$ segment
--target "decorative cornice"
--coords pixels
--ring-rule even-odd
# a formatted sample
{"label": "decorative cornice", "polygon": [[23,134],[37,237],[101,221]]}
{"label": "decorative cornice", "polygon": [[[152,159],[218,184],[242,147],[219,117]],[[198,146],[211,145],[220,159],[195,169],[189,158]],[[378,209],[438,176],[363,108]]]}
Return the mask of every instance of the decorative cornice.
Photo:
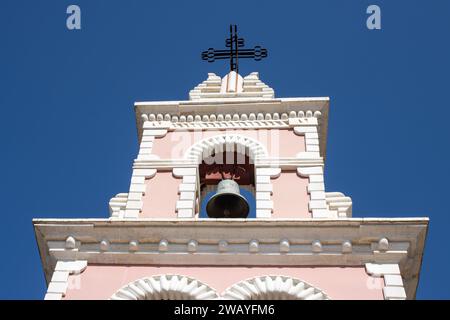
{"label": "decorative cornice", "polygon": [[192,130],[197,129],[256,128],[286,128],[303,125],[310,126],[319,125],[318,119],[323,115],[320,111],[300,111],[298,112],[292,111],[288,113],[269,113],[265,112],[253,113],[247,113],[240,111],[233,113],[221,113],[219,109],[217,112],[210,114],[204,114],[203,112],[199,114],[180,115],[167,113],[165,114],[142,114],[141,117],[144,124],[142,129],[160,128],[164,128],[172,130],[178,130],[185,129]]}
{"label": "decorative cornice", "polygon": [[[255,167],[272,167],[290,170],[294,170],[300,167],[323,166],[323,160],[320,158],[310,158],[308,153],[304,153],[304,158],[300,153],[300,157],[296,158],[275,158],[261,157],[254,160]],[[198,165],[198,161],[193,159],[160,159],[146,160],[136,159],[133,165],[133,169],[169,169],[183,167],[190,167]]]}
{"label": "decorative cornice", "polygon": [[[50,261],[80,259],[99,264],[138,264],[229,265],[240,265],[244,259],[247,265],[307,265],[330,266],[356,266],[371,262],[399,264],[405,280],[405,288],[409,298],[415,294],[428,221],[424,218],[406,219],[347,219],[236,219],[232,220],[222,219],[173,219],[167,220],[147,219],[125,220],[94,219],[66,220],[33,220],[46,275],[49,279],[54,268]],[[66,240],[69,235],[76,240],[76,246],[72,249],[66,248]],[[378,247],[381,238],[389,239],[388,248]],[[251,241],[257,241],[257,252],[253,252],[250,245]],[[162,239],[167,243],[162,254],[160,250]],[[130,246],[132,240],[138,244],[134,252]],[[109,244],[106,249],[102,243],[107,240]],[[192,250],[194,242],[196,251]],[[321,251],[317,250],[319,242]],[[243,227],[247,230],[244,234]]]}
{"label": "decorative cornice", "polygon": [[226,99],[212,99],[196,101],[172,101],[150,102],[135,102],[136,121],[139,139],[143,137],[143,130],[152,128],[172,131],[177,130],[215,130],[249,128],[259,129],[264,128],[292,128],[298,126],[317,126],[320,139],[321,153],[323,158],[326,153],[327,122],[329,98],[293,98],[271,99],[254,99],[228,98]]}

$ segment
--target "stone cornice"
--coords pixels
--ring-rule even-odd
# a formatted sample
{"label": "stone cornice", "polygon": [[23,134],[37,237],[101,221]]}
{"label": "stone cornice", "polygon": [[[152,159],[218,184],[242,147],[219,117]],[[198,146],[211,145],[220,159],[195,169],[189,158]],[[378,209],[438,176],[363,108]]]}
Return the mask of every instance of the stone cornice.
{"label": "stone cornice", "polygon": [[[320,158],[316,159],[288,158],[271,158],[261,157],[256,159],[254,163],[256,167],[273,167],[280,168],[284,170],[295,170],[299,167],[323,166],[323,160]],[[198,161],[190,159],[155,159],[153,160],[141,160],[135,159],[133,165],[133,169],[165,169],[169,170],[175,167],[190,167],[198,165]]]}
{"label": "stone cornice", "polygon": [[143,219],[124,220],[110,219],[70,219],[66,220],[44,219],[35,219],[33,222],[47,280],[49,280],[57,260],[86,260],[90,263],[105,264],[133,264],[232,265],[241,264],[244,258],[247,265],[290,265],[355,266],[373,262],[399,264],[405,279],[405,286],[408,297],[414,296],[417,285],[428,222],[428,218],[407,218],[393,219],[371,218],[342,218],[340,219],[240,219],[229,220],[223,219],[185,219],[181,220]]}
{"label": "stone cornice", "polygon": [[134,105],[139,142],[141,138],[145,122],[147,126],[158,127],[163,127],[171,131],[176,130],[210,130],[240,128],[291,128],[301,125],[318,125],[318,131],[320,139],[322,157],[325,157],[328,120],[329,97],[312,97],[310,98],[253,99],[237,98],[211,99],[196,101],[170,101],[138,102]]}

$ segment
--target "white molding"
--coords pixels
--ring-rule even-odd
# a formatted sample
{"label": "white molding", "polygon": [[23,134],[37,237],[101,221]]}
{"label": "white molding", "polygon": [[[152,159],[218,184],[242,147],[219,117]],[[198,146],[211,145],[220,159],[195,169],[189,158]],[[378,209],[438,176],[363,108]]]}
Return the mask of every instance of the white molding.
{"label": "white molding", "polygon": [[[356,266],[376,262],[380,264],[399,264],[408,298],[414,298],[428,224],[428,218],[352,218],[330,219],[224,219],[191,219],[127,219],[119,221],[112,219],[34,219],[33,223],[47,281],[50,281],[54,268],[51,261],[70,260],[85,260],[93,264],[129,264],[144,265],[150,262],[160,265],[168,264],[179,265],[240,265],[244,259],[248,265],[279,265]],[[252,240],[259,240],[259,253],[249,253],[247,244]],[[78,242],[76,250],[65,248],[65,242],[68,236],[72,236]],[[379,252],[378,245],[380,238],[389,238],[389,247],[387,251]],[[197,240],[198,248],[194,254],[187,251],[187,240]],[[313,253],[311,243],[315,240],[321,241],[323,250],[319,253]],[[280,252],[280,243],[283,239],[290,242],[289,253]],[[351,254],[341,252],[345,241],[351,241],[353,250]],[[129,252],[129,241],[136,241],[140,244],[137,252]],[[158,250],[159,242],[164,238],[168,244],[166,252],[162,253]],[[225,241],[229,244],[225,253],[219,250],[219,241]],[[109,247],[105,251],[101,244],[105,240],[109,240]],[[252,232],[241,232],[245,227]],[[158,238],[149,238],[153,234]]]}
{"label": "white molding", "polygon": [[[268,153],[264,145],[260,142],[250,137],[239,134],[228,134],[224,133],[203,139],[189,147],[184,156],[187,159],[201,163],[205,155],[209,155],[214,151],[229,150],[244,151],[247,155],[253,159],[257,159],[261,156],[267,157]],[[195,199],[197,195],[198,181],[197,167],[193,168],[174,168],[172,173],[176,176],[183,177],[183,182],[179,188],[180,196],[177,205],[178,213],[178,217],[189,218],[195,216],[195,202],[192,202],[192,206],[188,206],[188,203],[182,198],[190,197]],[[256,218],[266,218],[270,217],[273,210],[273,202],[267,198],[272,189],[271,179],[279,176],[281,172],[281,168],[269,167],[255,168],[255,194],[266,192],[266,199],[259,197],[256,201]],[[193,209],[190,211],[185,210],[181,216],[179,209]],[[184,178],[189,175],[189,179]]]}
{"label": "white molding", "polygon": [[167,134],[169,127],[167,126],[169,122],[159,122],[156,126],[154,122],[147,121],[149,117],[145,116],[144,122],[142,126],[143,130],[138,154],[137,159],[140,160],[156,160],[160,158],[156,155],[152,154],[154,139],[163,137]]}
{"label": "white molding", "polygon": [[325,195],[327,207],[330,212],[330,216],[338,218],[348,218],[352,216],[352,199],[340,192],[326,192]]}
{"label": "white molding", "polygon": [[153,127],[153,124],[149,121],[145,121],[143,127],[143,136],[149,136],[157,138],[159,138],[163,137],[167,134],[168,130],[167,128],[165,129],[161,129],[159,125],[158,127]]}
{"label": "white molding", "polygon": [[128,193],[119,193],[114,197],[110,199],[109,204],[109,208],[110,216],[113,218],[123,218],[127,202],[129,195]]}
{"label": "white molding", "polygon": [[198,167],[182,167],[178,168],[174,167],[172,170],[172,175],[177,178],[181,178],[183,180],[179,186],[179,197],[177,201],[176,206],[177,217],[185,219],[188,218],[193,218],[195,214],[198,183]]}
{"label": "white molding", "polygon": [[[309,117],[293,115],[288,115],[288,113],[266,112],[252,113],[239,112],[234,114],[228,113],[216,113],[184,116],[165,114],[163,118],[170,118],[172,121],[153,121],[145,120],[143,126],[148,129],[150,128],[154,130],[145,133],[141,140],[141,147],[152,149],[154,137],[161,137],[165,135],[167,130],[172,131],[218,130],[229,129],[286,129],[295,128],[298,126],[314,128],[319,125],[319,121],[321,113],[317,110],[314,117]],[[150,118],[155,119],[156,114],[144,114],[146,119]],[[312,139],[310,144],[318,144],[318,139],[308,135]],[[150,142],[147,144],[142,145],[142,142]],[[316,128],[313,132],[318,133]]]}
{"label": "white molding", "polygon": [[[130,218],[134,219],[139,218],[139,214],[141,213],[143,207],[143,203],[142,199],[147,187],[146,184],[146,179],[150,179],[154,177],[157,173],[157,169],[151,168],[134,168],[132,174],[129,191],[126,202],[125,207],[123,209],[124,202],[123,198],[125,194],[122,194],[120,201],[114,199],[114,202],[120,202],[119,213],[114,216],[116,218]],[[117,211],[117,207],[115,210]]]}
{"label": "white molding", "polygon": [[270,218],[272,214],[274,206],[273,202],[271,199],[271,190],[273,189],[271,179],[275,179],[279,177],[281,173],[281,168],[268,167],[261,168],[257,167],[255,169],[255,187],[256,209],[256,218]]}
{"label": "white molding", "polygon": [[259,141],[245,135],[225,133],[205,138],[191,145],[185,153],[184,157],[185,159],[196,160],[199,165],[206,154],[207,156],[214,151],[221,151],[224,145],[227,151],[238,151],[244,150],[248,152],[248,156],[254,160],[260,157],[267,157],[268,153],[266,147]]}
{"label": "white molding", "polygon": [[384,264],[366,263],[365,265],[367,274],[368,274],[374,277],[384,277],[385,286],[383,288],[383,292],[385,300],[404,300],[407,298],[400,269],[398,264]]}
{"label": "white molding", "polygon": [[231,286],[225,290],[222,296],[224,299],[231,300],[327,300],[330,298],[323,291],[313,286],[302,280],[290,277],[277,275],[266,275],[252,278],[242,281]]}
{"label": "white molding", "polygon": [[352,202],[351,198],[346,196],[342,193],[338,192],[325,192],[324,178],[323,171],[323,166],[304,167],[300,166],[296,168],[299,176],[308,178],[309,182],[307,188],[310,198],[308,206],[313,218],[348,218],[352,216]]}
{"label": "white molding", "polygon": [[[172,124],[171,130],[178,131],[204,130],[239,129],[289,129],[290,127],[287,121],[281,120],[257,120],[253,121],[249,120],[238,121],[229,121],[199,122],[177,122]],[[245,118],[246,114],[244,114],[239,116]],[[304,124],[308,124],[306,119]]]}
{"label": "white molding", "polygon": [[[268,260],[274,262],[284,253],[283,264],[298,263],[311,263],[310,259],[317,255],[322,256],[323,261],[341,263],[349,240],[341,237],[339,232],[325,234],[327,241],[323,243],[317,239],[317,231],[310,227],[299,229],[287,227],[294,221],[283,223],[283,221],[266,219],[265,222],[272,220],[272,224],[259,226],[261,235],[266,235],[258,238],[246,238],[240,233],[241,229],[237,226],[233,228],[239,221],[230,221],[222,218],[224,225],[220,228],[210,228],[194,230],[190,228],[180,228],[178,223],[171,225],[172,222],[155,222],[160,228],[156,227],[149,231],[133,228],[122,233],[119,241],[114,235],[116,231],[106,232],[106,228],[99,228],[98,243],[92,242],[92,238],[74,231],[71,234],[78,234],[78,239],[91,239],[87,242],[78,240],[77,251],[72,250],[65,247],[66,239],[48,241],[49,252],[58,260],[69,259],[75,251],[77,256],[87,260],[99,254],[106,264],[111,257],[113,262],[118,263],[124,258],[127,263],[135,263],[144,262],[151,257],[164,251],[164,256],[159,256],[158,262],[171,264],[190,263],[188,258],[182,258],[183,254],[198,254],[195,262],[203,261],[211,264],[213,254],[221,255],[221,244],[227,243],[227,253],[233,254],[221,257],[220,262],[231,261],[241,261],[244,254],[252,254],[259,253],[255,261],[247,256],[248,264],[261,263]],[[361,237],[361,242],[353,239],[350,245],[357,248],[352,261],[359,255],[364,259],[381,258],[396,262],[407,254],[409,243],[401,240],[392,241],[392,249],[386,251],[380,256],[378,249],[378,237],[368,244],[366,236],[355,234]],[[159,240],[155,239],[149,240],[147,234],[160,234],[164,229],[164,236]],[[227,234],[228,238],[210,238],[216,234]],[[397,268],[389,272],[384,265],[383,273],[397,274]],[[202,225],[210,219],[200,220],[190,220]],[[245,222],[246,226],[252,224],[251,219],[239,219]],[[301,262],[297,261],[298,257],[303,257]],[[286,244],[290,251],[286,254]],[[108,243],[107,247],[103,246],[104,241]],[[92,263],[99,263],[96,258]],[[302,238],[298,238],[298,234],[302,234]],[[124,241],[128,241],[128,245],[124,245]],[[282,223],[279,227],[272,226]],[[371,269],[372,274],[377,271]],[[316,263],[321,264],[318,259]],[[221,219],[212,219],[216,221]]]}
{"label": "white molding", "polygon": [[150,128],[174,131],[197,130],[238,129],[245,128],[292,128],[298,126],[316,126],[319,132],[321,156],[325,157],[327,132],[327,123],[329,103],[329,97],[284,98],[276,99],[240,97],[236,98],[224,97],[218,97],[202,100],[180,101],[155,101],[135,102],[136,121],[139,140],[143,137],[143,127],[146,122],[146,128]]}
{"label": "white molding", "polygon": [[290,251],[290,243],[288,239],[282,239],[280,242],[280,253],[286,253]]}
{"label": "white molding", "polygon": [[86,269],[87,265],[87,260],[79,260],[65,261],[59,260],[56,264],[51,280],[48,285],[48,288],[44,300],[61,300],[65,296],[68,286],[69,275],[78,274],[82,273]]}
{"label": "white molding", "polygon": [[307,126],[309,127],[303,126],[298,126],[294,127],[294,133],[298,135],[304,136],[307,133],[317,133],[317,128],[314,126]]}
{"label": "white molding", "polygon": [[351,241],[349,240],[347,240],[342,243],[342,253],[351,253],[353,249],[353,246]]}
{"label": "white molding", "polygon": [[330,218],[331,216],[328,211],[326,203],[325,188],[324,183],[323,170],[323,166],[318,166],[314,167],[297,167],[297,175],[301,177],[307,177],[309,182],[307,188],[310,199],[308,205],[310,211],[313,218]]}
{"label": "white molding", "polygon": [[257,253],[259,250],[259,241],[254,239],[250,241],[248,245],[248,251],[251,253]]}
{"label": "white molding", "polygon": [[[208,78],[189,92],[189,99],[195,101],[200,101],[221,98],[237,98],[241,97],[257,99],[274,99],[274,90],[262,82],[259,78],[259,72],[253,72],[243,78],[238,74],[229,73],[222,79],[214,73],[208,73]],[[238,77],[238,91],[224,91],[225,84],[224,83],[231,76]]]}
{"label": "white molding", "polygon": [[[311,159],[289,158],[280,158],[260,157],[254,161],[255,167],[260,168],[279,168],[283,170],[296,170],[297,167],[314,167],[323,165],[323,159]],[[198,164],[198,160],[186,159],[164,159],[142,160],[135,159],[133,166],[134,169],[164,169],[166,170],[176,168],[187,168],[194,167]]]}
{"label": "white molding", "polygon": [[215,290],[202,282],[192,278],[181,275],[157,275],[136,280],[122,287],[122,288],[112,295],[111,300],[203,300],[216,299],[219,297]]}
{"label": "white molding", "polygon": [[398,265],[399,264],[382,264],[368,263],[365,265],[367,273],[371,275],[376,277],[380,277],[386,275],[386,274],[393,275],[400,274],[400,269]]}
{"label": "white molding", "polygon": [[281,169],[279,168],[256,168],[256,175],[263,176],[270,176],[271,178],[275,178],[279,177],[281,173]]}
{"label": "white molding", "polygon": [[[94,264],[100,262],[103,258],[95,255],[103,254],[104,263],[124,261],[141,264],[157,258],[159,263],[187,264],[192,263],[208,263],[207,256],[213,257],[221,253],[220,248],[222,241],[228,243],[227,252],[231,254],[237,254],[241,256],[224,256],[219,260],[231,264],[242,262],[241,258],[255,252],[261,252],[256,258],[249,258],[248,263],[252,265],[269,261],[271,265],[278,263],[291,265],[297,263],[304,265],[313,261],[322,265],[325,261],[346,264],[342,249],[345,242],[337,238],[323,245],[320,241],[315,240],[309,244],[292,237],[285,239],[282,235],[275,238],[262,237],[250,240],[240,239],[234,237],[206,242],[201,239],[187,241],[179,237],[164,237],[169,239],[156,240],[148,243],[143,237],[141,242],[133,240],[127,245],[112,240],[108,248],[102,247],[102,243],[82,243],[86,249],[79,250],[79,256],[88,259],[93,259]],[[369,246],[358,243],[353,245],[359,250],[352,259],[372,259],[380,256],[377,251],[371,250]],[[406,242],[397,242],[407,249],[389,251],[381,258],[392,261],[398,261],[401,257],[405,257],[408,246]],[[57,248],[58,241],[51,243],[49,249],[52,255],[61,258],[73,256],[71,251]],[[280,255],[284,253],[285,244],[282,249],[279,244],[283,241],[289,242],[289,252],[283,261]],[[185,256],[196,251],[199,255],[195,258],[190,259]],[[156,257],[162,251],[164,247],[165,256]],[[133,252],[139,252],[139,256],[129,254]],[[318,254],[322,257],[315,260],[314,256]],[[305,261],[298,261],[303,256]],[[118,260],[112,260],[115,256]],[[88,247],[93,248],[88,251]]]}

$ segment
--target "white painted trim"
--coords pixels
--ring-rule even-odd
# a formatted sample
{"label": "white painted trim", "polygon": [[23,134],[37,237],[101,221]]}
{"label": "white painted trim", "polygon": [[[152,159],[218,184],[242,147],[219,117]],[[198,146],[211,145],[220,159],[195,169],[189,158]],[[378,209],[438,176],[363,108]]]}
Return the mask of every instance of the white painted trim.
{"label": "white painted trim", "polygon": [[87,265],[87,260],[79,260],[65,261],[59,260],[61,261],[57,261],[52,277],[50,283],[49,281],[47,292],[43,300],[61,300],[65,296],[68,286],[69,275],[78,274],[82,273],[86,269]]}
{"label": "white painted trim", "polygon": [[[225,145],[226,149],[237,150],[235,151],[245,150],[249,157],[254,160],[260,157],[267,157],[268,153],[266,147],[259,141],[245,135],[224,133],[224,134],[217,135],[205,138],[191,145],[185,153],[184,159],[196,160],[199,165],[208,151],[214,151],[214,148]],[[234,148],[237,145],[243,148]]]}
{"label": "white painted trim", "polygon": [[318,166],[314,167],[297,167],[297,175],[301,177],[305,177],[309,179],[307,190],[310,196],[310,200],[308,205],[310,211],[313,218],[327,218],[331,217],[327,209],[326,202],[325,194],[325,190],[323,172],[323,166]]}
{"label": "white painted trim", "polygon": [[[109,207],[110,217],[115,218],[123,218],[127,202],[129,195],[128,193],[119,193],[109,201]],[[136,193],[132,193],[133,196]]]}
{"label": "white painted trim", "polygon": [[193,218],[195,215],[197,192],[198,184],[198,180],[197,167],[184,167],[176,168],[176,167],[172,169],[172,173],[174,177],[182,179],[182,183],[179,186],[179,199],[177,200],[176,207],[177,217],[185,219],[186,218]]}
{"label": "white painted trim", "polygon": [[[263,99],[274,99],[274,90],[262,82],[259,78],[259,72],[253,72],[243,78],[242,75],[229,73],[222,79],[214,73],[208,73],[208,78],[189,92],[189,99],[195,101],[201,101],[220,98],[236,98],[241,97]],[[239,79],[237,84],[238,88],[238,91],[232,90],[226,91],[224,88],[230,76],[234,76],[235,78]]]}
{"label": "white painted trim", "polygon": [[[228,219],[221,219],[225,224],[220,228],[178,228],[176,224],[158,228],[153,228],[146,231],[141,228],[133,229],[126,233],[122,233],[121,241],[117,241],[113,230],[105,234],[105,228],[99,228],[98,243],[92,242],[93,236],[87,236],[75,231],[73,233],[78,234],[80,239],[90,239],[89,242],[77,240],[77,251],[65,247],[66,239],[47,241],[49,252],[57,260],[61,260],[76,256],[94,263],[133,263],[137,264],[146,263],[150,260],[163,264],[196,263],[212,263],[214,255],[221,255],[223,244],[227,242],[226,251],[232,255],[220,256],[219,263],[239,263],[244,257],[249,265],[255,264],[280,263],[288,265],[292,263],[302,265],[310,263],[320,265],[324,263],[346,265],[344,254],[351,252],[354,245],[357,249],[349,262],[354,263],[358,256],[366,263],[368,259],[376,259],[379,255],[377,248],[378,239],[374,239],[369,245],[366,238],[361,234],[361,241],[353,239],[351,244],[346,238],[342,238],[339,232],[325,235],[327,240],[324,244],[319,239],[325,237],[310,227],[303,229],[290,229],[286,223],[276,229],[271,225],[260,226],[260,235],[267,235],[257,238],[243,237],[240,227],[233,228],[235,222]],[[381,259],[398,262],[405,257],[409,249],[409,243],[404,241],[393,241],[391,250],[384,251]],[[148,234],[161,234],[162,231],[164,235],[160,240],[148,240]],[[227,234],[227,238],[210,238],[216,234]],[[193,220],[200,225],[210,219]],[[249,219],[241,219],[247,221],[246,225],[259,220]],[[397,270],[387,271],[383,269],[384,273],[396,274]],[[314,259],[315,256],[321,256],[321,259]],[[272,221],[275,225],[281,221]],[[164,256],[159,256],[160,252],[164,252]],[[351,232],[351,228],[343,231]],[[302,238],[298,238],[298,234],[302,234]],[[128,245],[124,245],[124,241],[128,241]]]}
{"label": "white painted trim", "polygon": [[297,174],[302,177],[307,177],[309,181],[307,188],[309,195],[310,195],[309,208],[313,218],[347,218],[352,216],[352,202],[351,198],[346,196],[342,193],[338,192],[325,192],[324,178],[323,171],[323,166],[314,166],[310,167],[297,167]]}
{"label": "white painted trim", "polygon": [[[268,153],[266,147],[260,142],[248,136],[237,134],[225,134],[227,133],[203,139],[189,147],[184,156],[187,159],[201,163],[205,155],[209,155],[211,151],[224,150],[230,150],[243,151],[254,160],[258,159],[260,156],[267,157]],[[177,205],[177,209],[192,209],[191,211],[184,211],[180,216],[180,211],[178,210],[178,217],[189,218],[194,217],[195,213],[195,200],[189,208],[187,202],[181,199],[183,193],[183,198],[190,197],[195,199],[198,192],[198,179],[197,168],[173,168],[173,174],[178,177],[183,177],[183,182],[179,187],[180,198]],[[262,192],[271,192],[272,186],[270,179],[278,177],[281,172],[281,168],[271,167],[257,167],[255,175],[255,194]],[[262,199],[259,197],[256,201],[256,218],[266,218],[270,217],[273,210],[273,202],[268,199]],[[189,179],[184,178],[189,175]],[[189,180],[189,183],[184,182]],[[235,147],[240,146],[241,148]]]}
{"label": "white painted trim", "polygon": [[[342,193],[338,192],[326,192],[325,195],[327,207],[330,212],[330,216],[340,218],[348,218],[352,216],[352,200],[350,197],[346,196]],[[311,176],[310,179],[311,182]]]}
{"label": "white painted trim", "polygon": [[[399,264],[408,298],[414,298],[429,220],[425,218],[357,218],[323,219],[180,219],[127,219],[119,221],[112,219],[34,219],[33,223],[46,278],[49,283],[54,270],[51,261],[68,260],[86,260],[91,264],[129,264],[144,265],[151,261],[159,265],[169,264],[178,265],[209,265],[213,264],[230,265],[241,264],[244,259],[248,265],[288,265],[295,266],[306,265],[329,266],[362,266],[366,263]],[[258,240],[260,248],[258,253],[247,252],[249,240]],[[388,251],[380,252],[377,246],[380,238],[390,239]],[[198,250],[194,253],[187,252],[187,239],[198,241]],[[71,236],[78,242],[76,250],[65,248],[67,236]],[[315,240],[322,241],[322,252],[313,254],[311,244]],[[342,252],[343,243],[350,240],[353,248],[351,255]],[[290,248],[288,253],[279,251],[281,240],[289,240]],[[167,251],[162,255],[158,248],[160,239],[168,240]],[[139,241],[138,252],[129,252],[128,241]],[[223,254],[218,248],[220,240],[228,242],[227,254]],[[101,243],[106,240],[110,241],[109,248],[105,249]],[[149,239],[149,234],[158,234],[159,239]],[[205,241],[205,239],[214,239],[218,242]],[[246,228],[253,232],[241,232]],[[121,234],[120,242],[116,237]]]}
{"label": "white painted trim", "polygon": [[384,277],[385,286],[383,288],[383,292],[385,300],[404,300],[407,298],[405,290],[403,285],[403,281],[400,269],[398,264],[384,264],[366,263],[365,265],[367,274],[376,277]]}
{"label": "white painted trim", "polygon": [[320,137],[320,150],[324,158],[326,147],[328,110],[329,106],[329,97],[321,97],[283,98],[277,99],[242,97],[228,97],[211,97],[205,100],[177,101],[157,101],[135,102],[136,121],[138,129],[138,136],[141,140],[143,136],[142,130],[146,122],[146,128],[162,129],[171,131],[231,129],[248,128],[292,128],[298,126],[317,126]]}
{"label": "white painted trim", "polygon": [[134,219],[138,218],[141,211],[143,207],[143,203],[142,199],[144,194],[146,191],[146,179],[150,179],[154,177],[157,173],[157,169],[151,168],[134,168],[133,170],[128,196],[126,201],[125,208],[123,208],[124,202],[123,198],[125,194],[122,194],[122,199],[120,199],[121,208],[119,206],[119,213],[114,216],[116,218],[130,218]]}

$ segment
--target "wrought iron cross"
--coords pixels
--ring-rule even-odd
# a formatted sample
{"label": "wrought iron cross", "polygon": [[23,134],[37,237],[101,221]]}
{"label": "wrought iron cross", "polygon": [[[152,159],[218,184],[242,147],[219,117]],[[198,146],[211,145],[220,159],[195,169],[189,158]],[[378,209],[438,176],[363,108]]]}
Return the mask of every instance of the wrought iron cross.
{"label": "wrought iron cross", "polygon": [[202,59],[210,62],[214,62],[215,60],[228,59],[230,60],[230,71],[234,71],[238,73],[238,58],[254,58],[254,60],[259,61],[263,58],[267,57],[268,53],[267,49],[261,48],[261,46],[255,46],[254,49],[239,49],[244,47],[244,39],[238,37],[236,25],[230,25],[230,37],[226,39],[225,46],[230,49],[220,50],[215,50],[214,48],[210,48],[206,51],[202,51]]}

